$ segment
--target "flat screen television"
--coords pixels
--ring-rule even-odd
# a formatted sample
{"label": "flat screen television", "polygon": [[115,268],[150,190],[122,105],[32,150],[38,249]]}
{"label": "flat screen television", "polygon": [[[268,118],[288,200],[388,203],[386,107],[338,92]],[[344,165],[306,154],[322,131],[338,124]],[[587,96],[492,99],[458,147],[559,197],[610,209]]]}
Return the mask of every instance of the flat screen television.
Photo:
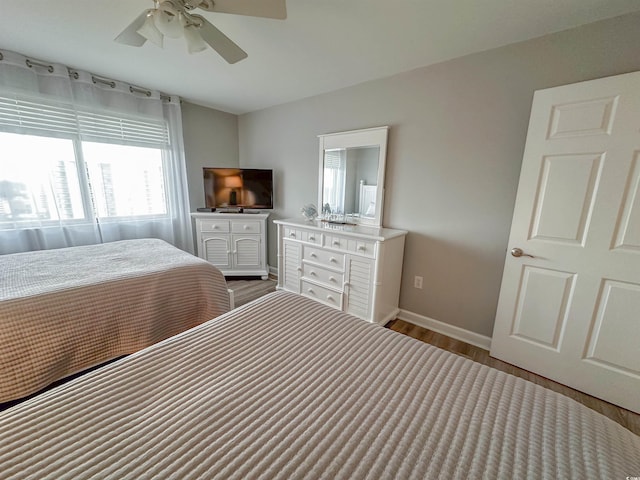
{"label": "flat screen television", "polygon": [[226,208],[237,209],[273,209],[273,173],[271,169],[220,168],[203,167],[205,202],[207,208],[222,209]]}

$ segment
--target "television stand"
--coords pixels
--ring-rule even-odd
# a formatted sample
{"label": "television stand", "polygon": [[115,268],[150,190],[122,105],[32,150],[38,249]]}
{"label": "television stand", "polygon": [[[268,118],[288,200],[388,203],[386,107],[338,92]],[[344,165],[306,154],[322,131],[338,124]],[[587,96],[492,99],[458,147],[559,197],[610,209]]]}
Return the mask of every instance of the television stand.
{"label": "television stand", "polygon": [[215,212],[200,212],[191,214],[196,224],[196,236],[198,251],[198,256],[217,266],[224,276],[259,276],[264,280],[268,279],[269,269],[267,262],[267,224],[268,212],[246,215],[244,210],[232,209],[232,212],[223,212],[219,209]]}

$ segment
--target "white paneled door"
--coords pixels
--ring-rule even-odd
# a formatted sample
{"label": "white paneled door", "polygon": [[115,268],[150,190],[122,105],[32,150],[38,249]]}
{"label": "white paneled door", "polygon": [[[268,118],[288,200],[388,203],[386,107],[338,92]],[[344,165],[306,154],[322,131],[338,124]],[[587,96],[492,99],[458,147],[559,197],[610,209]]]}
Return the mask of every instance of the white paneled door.
{"label": "white paneled door", "polygon": [[640,72],[638,72],[535,92],[492,341],[491,355],[523,368],[636,412],[640,414]]}

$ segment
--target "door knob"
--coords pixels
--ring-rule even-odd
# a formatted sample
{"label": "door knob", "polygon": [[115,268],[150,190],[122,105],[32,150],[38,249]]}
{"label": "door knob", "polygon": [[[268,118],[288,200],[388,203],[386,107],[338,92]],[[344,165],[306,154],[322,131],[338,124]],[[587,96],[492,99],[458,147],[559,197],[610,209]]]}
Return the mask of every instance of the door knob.
{"label": "door knob", "polygon": [[511,250],[511,255],[515,257],[520,257],[524,256],[532,258],[536,258],[532,255],[524,253],[522,249],[516,247]]}

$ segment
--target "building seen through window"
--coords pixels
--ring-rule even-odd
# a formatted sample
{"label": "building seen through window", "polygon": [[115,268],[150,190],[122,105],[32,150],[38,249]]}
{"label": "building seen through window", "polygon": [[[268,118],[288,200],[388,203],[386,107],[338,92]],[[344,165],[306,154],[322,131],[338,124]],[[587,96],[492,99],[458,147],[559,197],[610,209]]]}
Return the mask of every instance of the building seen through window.
{"label": "building seen through window", "polygon": [[161,148],[142,147],[92,142],[81,142],[77,140],[0,132],[0,148],[3,152],[0,168],[0,222],[19,223],[33,221],[76,221],[94,217],[102,218],[153,215],[165,215],[167,211],[162,154]]}

